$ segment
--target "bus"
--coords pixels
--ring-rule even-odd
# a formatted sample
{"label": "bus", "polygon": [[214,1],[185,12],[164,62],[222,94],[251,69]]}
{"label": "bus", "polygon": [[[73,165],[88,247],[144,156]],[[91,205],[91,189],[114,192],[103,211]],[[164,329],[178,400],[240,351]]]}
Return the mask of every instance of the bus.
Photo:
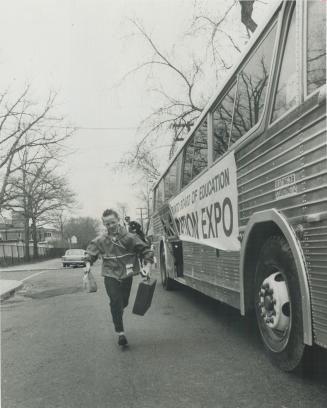
{"label": "bus", "polygon": [[241,315],[255,314],[264,349],[282,370],[293,371],[301,366],[306,349],[314,344],[327,348],[327,156],[326,129],[326,1],[278,1],[266,22],[253,38],[232,71],[206,107],[163,173],[153,188],[153,203],[152,226],[163,287],[168,290],[179,282],[240,310]]}

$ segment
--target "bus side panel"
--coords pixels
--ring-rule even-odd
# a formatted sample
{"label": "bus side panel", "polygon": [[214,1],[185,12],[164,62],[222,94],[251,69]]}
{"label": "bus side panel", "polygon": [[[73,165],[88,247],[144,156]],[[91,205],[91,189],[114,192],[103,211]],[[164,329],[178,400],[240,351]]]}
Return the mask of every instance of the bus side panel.
{"label": "bus side panel", "polygon": [[313,331],[315,343],[327,348],[327,266],[327,220],[321,222],[304,224],[304,234],[302,243],[305,257],[307,263],[309,280],[309,284],[311,291],[311,296],[313,323]]}
{"label": "bus side panel", "polygon": [[[301,223],[304,229],[304,233],[301,242],[307,266],[309,285],[311,294],[314,342],[327,348],[327,219],[314,222]],[[305,201],[304,214],[327,214],[327,159],[326,116],[304,131],[304,138],[312,138],[309,142],[305,144],[303,151],[303,158],[305,165],[303,173],[305,180],[302,187],[305,194]],[[314,114],[307,115],[307,123],[310,124],[321,111],[325,112],[326,106],[324,105]]]}
{"label": "bus side panel", "polygon": [[317,218],[316,222],[307,222],[308,217],[314,217],[320,214],[326,214],[327,202],[326,117],[326,104],[318,105],[318,94],[315,94],[302,105],[245,146],[241,146],[236,154],[236,160],[238,171],[239,204],[240,212],[240,226],[245,226],[253,213],[271,208],[275,208],[283,213],[294,228],[299,224],[305,230],[301,243],[307,267],[307,273],[311,296],[314,342],[327,347],[327,226],[324,217]]}
{"label": "bus side panel", "polygon": [[[240,305],[239,276],[239,268],[240,252],[230,252],[220,251],[213,248],[198,244],[183,241],[183,278],[186,285],[206,295],[239,309]],[[159,215],[153,215],[153,228],[154,236],[155,254],[160,268],[160,240],[164,233],[161,221]],[[171,278],[174,278],[172,271],[168,271]]]}
{"label": "bus side panel", "polygon": [[193,288],[207,295],[230,305],[236,308],[240,307],[239,280],[239,264],[240,256],[239,252],[230,252],[220,251],[210,247],[198,244],[183,241],[184,272],[184,278],[187,284]]}
{"label": "bus side panel", "polygon": [[[238,177],[239,205],[240,213],[240,226],[245,226],[253,213],[271,208],[276,208],[289,218],[298,217],[316,212],[326,201],[326,174],[319,174],[324,171],[325,163],[325,156],[326,136],[324,131],[326,127],[325,120],[325,108],[321,107],[310,114],[302,114],[300,109],[292,113],[289,126],[286,121],[282,121],[269,129],[244,148],[240,148],[236,154]],[[314,191],[312,183],[320,183]]]}

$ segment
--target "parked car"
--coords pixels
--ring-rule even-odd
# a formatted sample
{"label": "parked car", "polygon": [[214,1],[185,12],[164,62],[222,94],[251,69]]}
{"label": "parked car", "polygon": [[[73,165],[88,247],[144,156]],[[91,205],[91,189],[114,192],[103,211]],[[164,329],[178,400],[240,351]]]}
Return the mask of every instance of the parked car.
{"label": "parked car", "polygon": [[70,249],[66,250],[65,254],[62,258],[62,261],[63,267],[70,266],[70,265],[77,266],[85,266],[85,261],[86,251],[82,249]]}

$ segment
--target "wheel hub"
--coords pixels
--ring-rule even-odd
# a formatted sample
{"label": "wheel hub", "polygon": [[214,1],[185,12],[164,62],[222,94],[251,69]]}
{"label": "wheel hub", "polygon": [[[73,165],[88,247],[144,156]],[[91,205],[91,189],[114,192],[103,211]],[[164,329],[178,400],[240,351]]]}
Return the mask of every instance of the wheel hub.
{"label": "wheel hub", "polygon": [[272,311],[274,307],[273,298],[269,296],[265,296],[264,299],[264,306],[267,311]]}
{"label": "wheel hub", "polygon": [[286,283],[281,273],[277,272],[267,277],[263,282],[260,288],[259,295],[259,308],[261,317],[267,326],[271,329],[285,331],[290,326],[290,302]]}

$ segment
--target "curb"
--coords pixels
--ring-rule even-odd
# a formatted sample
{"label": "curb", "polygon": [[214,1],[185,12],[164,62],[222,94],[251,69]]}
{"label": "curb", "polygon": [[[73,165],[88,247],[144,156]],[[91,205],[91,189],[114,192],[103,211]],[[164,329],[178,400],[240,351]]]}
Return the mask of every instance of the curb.
{"label": "curb", "polygon": [[47,270],[56,270],[63,269],[60,267],[56,267],[58,268],[47,268],[29,269],[2,269],[1,268],[0,273],[7,272],[32,272],[36,271],[35,272]]}
{"label": "curb", "polygon": [[1,292],[0,298],[0,302],[4,302],[3,301],[8,299],[14,295],[16,291],[20,290],[24,285],[24,283],[19,281],[18,280],[16,286],[7,290],[2,293]]}

